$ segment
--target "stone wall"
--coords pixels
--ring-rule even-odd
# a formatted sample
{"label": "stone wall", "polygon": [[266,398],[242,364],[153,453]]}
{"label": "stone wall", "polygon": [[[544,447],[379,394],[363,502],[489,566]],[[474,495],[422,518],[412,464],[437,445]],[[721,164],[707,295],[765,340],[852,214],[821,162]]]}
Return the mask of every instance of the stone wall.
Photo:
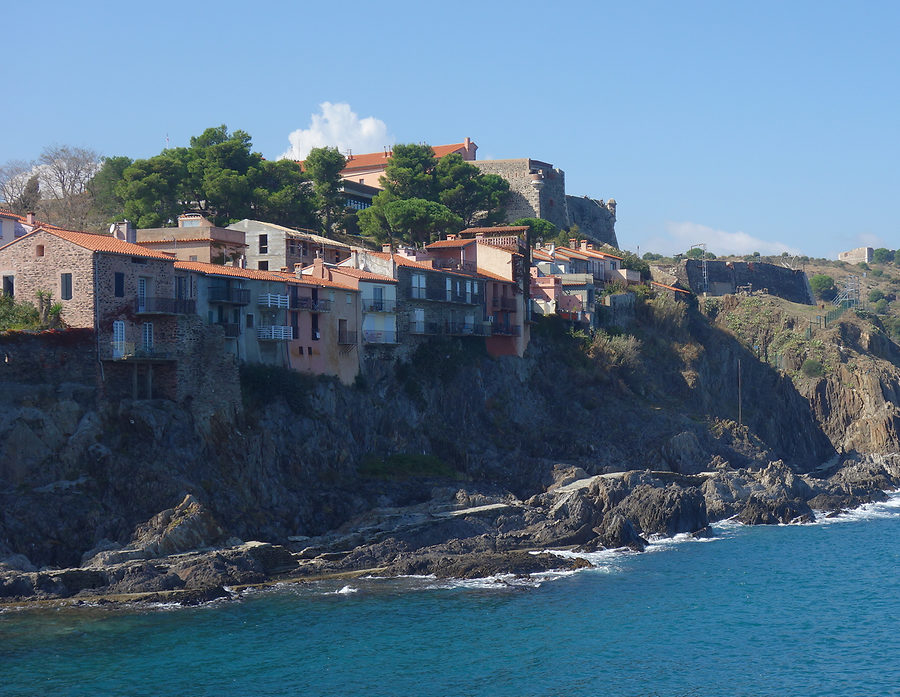
{"label": "stone wall", "polygon": [[619,248],[615,231],[616,213],[616,202],[612,199],[606,202],[585,197],[566,196],[567,207],[571,224],[578,226],[580,232],[590,239],[596,242],[609,244],[613,247]]}
{"label": "stone wall", "polygon": [[[566,196],[564,171],[544,162],[523,158],[519,159],[477,161],[472,163],[479,167],[483,173],[497,174],[510,182],[510,197],[507,204],[507,222],[529,217],[545,219],[563,230],[577,224],[581,233],[593,241],[619,247],[615,233],[616,209],[614,199],[606,202],[585,197]],[[536,181],[541,182],[539,187],[534,186]]]}
{"label": "stone wall", "polygon": [[[723,295],[735,293],[740,288],[748,288],[755,292],[766,290],[770,294],[800,304],[815,304],[809,293],[806,275],[802,270],[794,270],[772,264],[757,262],[743,262],[707,261],[710,295]],[[672,270],[675,276],[682,286],[700,295],[703,291],[702,262],[695,260],[684,260]]]}
{"label": "stone wall", "polygon": [[50,331],[6,332],[0,333],[0,385],[7,385],[0,391],[8,395],[8,386],[14,383],[20,385],[58,385],[62,383],[76,383],[88,386],[95,385],[98,374],[95,334],[92,329],[70,329]]}

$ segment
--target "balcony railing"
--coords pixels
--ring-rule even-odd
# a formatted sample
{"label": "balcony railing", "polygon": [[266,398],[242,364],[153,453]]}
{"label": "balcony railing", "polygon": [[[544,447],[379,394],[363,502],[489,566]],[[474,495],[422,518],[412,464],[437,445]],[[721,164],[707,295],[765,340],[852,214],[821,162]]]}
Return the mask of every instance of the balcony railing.
{"label": "balcony railing", "polygon": [[196,314],[196,301],[192,299],[178,299],[162,297],[146,297],[135,299],[135,310],[136,314],[162,314],[166,315],[185,314]]}
{"label": "balcony railing", "polygon": [[437,322],[416,321],[414,320],[410,322],[409,329],[409,334],[420,335],[439,335],[441,332],[441,327]]}
{"label": "balcony railing", "polygon": [[323,313],[331,312],[331,300],[314,300],[309,297],[296,297],[291,299],[290,305],[291,309]]}
{"label": "balcony railing", "polygon": [[514,312],[517,310],[517,305],[516,298],[498,296],[492,298],[492,308],[495,310],[500,310]]}
{"label": "balcony railing", "polygon": [[444,289],[425,289],[412,287],[410,290],[410,299],[426,300],[438,302],[446,302],[466,304],[479,305],[483,303],[483,296],[479,294],[453,291],[448,292]]}
{"label": "balcony railing", "polygon": [[491,326],[491,334],[495,336],[499,335],[502,336],[511,336],[516,337],[521,336],[521,325],[509,325],[496,323]]}
{"label": "balcony railing", "polygon": [[376,331],[372,330],[364,331],[364,340],[366,344],[394,344],[399,343],[398,338],[398,333],[394,330],[380,330]]}
{"label": "balcony railing", "polygon": [[217,325],[223,327],[225,338],[237,338],[240,334],[240,324],[234,323],[230,323],[218,322]]}
{"label": "balcony railing", "polygon": [[275,308],[288,308],[289,304],[289,296],[285,295],[267,293],[258,295],[258,307]]}
{"label": "balcony railing", "polygon": [[249,289],[245,289],[222,287],[210,287],[208,290],[208,301],[214,303],[224,303],[238,305],[248,305],[250,302],[250,293]]}
{"label": "balcony railing", "polygon": [[475,262],[469,261],[463,261],[461,262],[455,259],[433,259],[433,268],[457,270],[467,272],[475,273],[477,269]]}
{"label": "balcony railing", "polygon": [[489,331],[485,329],[484,323],[471,323],[449,322],[445,324],[445,334],[453,336],[484,336],[488,335]]}
{"label": "balcony railing", "polygon": [[363,298],[363,311],[369,313],[392,313],[396,312],[396,301],[392,299],[381,299]]}
{"label": "balcony railing", "polygon": [[338,344],[343,345],[355,345],[358,341],[358,332],[351,330],[339,330],[338,335]]}
{"label": "balcony railing", "polygon": [[257,339],[260,341],[288,341],[293,340],[293,326],[284,326],[275,325],[271,326],[257,326]]}
{"label": "balcony railing", "polygon": [[108,357],[114,360],[137,360],[144,359],[167,360],[173,359],[173,353],[168,347],[159,345],[147,346],[125,341],[113,341],[109,342],[110,350]]}

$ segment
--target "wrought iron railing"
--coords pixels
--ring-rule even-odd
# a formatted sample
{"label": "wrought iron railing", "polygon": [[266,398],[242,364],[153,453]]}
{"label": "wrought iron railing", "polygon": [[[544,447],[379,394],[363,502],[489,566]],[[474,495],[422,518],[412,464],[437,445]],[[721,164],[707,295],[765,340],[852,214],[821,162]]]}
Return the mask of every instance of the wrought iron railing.
{"label": "wrought iron railing", "polygon": [[238,305],[248,305],[250,302],[250,293],[249,289],[245,289],[224,287],[210,287],[208,290],[208,298],[209,302],[218,303],[226,303]]}
{"label": "wrought iron railing", "polygon": [[178,299],[162,297],[146,297],[135,299],[135,312],[138,314],[196,314],[196,301],[192,299]]}

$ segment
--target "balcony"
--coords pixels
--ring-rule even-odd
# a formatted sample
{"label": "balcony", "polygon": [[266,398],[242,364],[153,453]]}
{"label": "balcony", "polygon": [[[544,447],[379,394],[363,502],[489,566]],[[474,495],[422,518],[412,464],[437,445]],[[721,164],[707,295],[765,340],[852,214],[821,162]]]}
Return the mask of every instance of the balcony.
{"label": "balcony", "polygon": [[293,340],[293,326],[288,326],[271,325],[273,326],[257,326],[257,339],[260,341],[289,341]]}
{"label": "balcony", "polygon": [[142,315],[163,315],[196,314],[196,300],[167,298],[163,297],[140,297],[135,300],[135,313]]}
{"label": "balcony", "polygon": [[134,342],[120,341],[113,341],[109,343],[109,350],[103,359],[110,360],[135,361],[142,361],[155,360],[160,361],[175,360],[174,355],[171,349],[165,346],[156,345],[150,346],[139,345]]}
{"label": "balcony", "polygon": [[392,299],[381,299],[363,298],[363,312],[370,313],[396,313],[396,301]]}
{"label": "balcony", "polygon": [[364,332],[364,342],[367,344],[395,344],[399,343],[398,334],[395,330],[369,330]]}
{"label": "balcony", "polygon": [[217,322],[216,324],[222,327],[224,331],[225,338],[235,338],[239,337],[240,333],[240,324],[235,323],[231,323]]}
{"label": "balcony", "polygon": [[258,307],[265,308],[274,308],[272,309],[282,308],[287,309],[289,306],[289,297],[290,296],[270,293],[258,294]]}
{"label": "balcony", "polygon": [[410,322],[409,329],[409,333],[415,335],[439,335],[441,332],[441,328],[438,323],[434,322],[416,321],[414,320]]}
{"label": "balcony", "polygon": [[303,310],[312,312],[323,313],[331,312],[331,300],[314,300],[309,297],[296,297],[291,299],[290,308],[296,310]]}
{"label": "balcony", "polygon": [[517,337],[521,336],[521,325],[509,325],[496,323],[491,326],[491,332],[492,336],[508,336]]}
{"label": "balcony", "polygon": [[516,298],[512,297],[495,296],[492,300],[492,308],[495,310],[499,310],[511,312],[517,312],[517,305]]}
{"label": "balcony", "polygon": [[445,302],[475,305],[481,305],[484,297],[479,294],[462,292],[458,293],[454,291],[449,292],[444,289],[437,290],[418,288],[414,287],[410,289],[410,299],[417,300],[425,300],[437,302]]}
{"label": "balcony", "polygon": [[212,303],[219,303],[245,306],[250,304],[250,293],[249,289],[245,289],[222,287],[210,287],[208,290],[208,300]]}
{"label": "balcony", "polygon": [[338,345],[355,345],[358,341],[358,332],[350,330],[339,330],[338,335]]}
{"label": "balcony", "polygon": [[454,259],[433,259],[433,268],[445,270],[447,269],[471,273],[475,273],[477,270],[476,263],[471,261],[461,261]]}
{"label": "balcony", "polygon": [[471,323],[449,322],[445,324],[445,329],[444,334],[452,336],[486,336],[489,332],[485,330],[485,325],[482,323]]}

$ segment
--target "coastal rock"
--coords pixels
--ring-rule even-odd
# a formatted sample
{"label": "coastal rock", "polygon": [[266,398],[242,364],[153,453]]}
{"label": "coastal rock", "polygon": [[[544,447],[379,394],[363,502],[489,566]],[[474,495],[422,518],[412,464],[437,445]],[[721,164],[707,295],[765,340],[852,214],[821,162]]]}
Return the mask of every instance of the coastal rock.
{"label": "coastal rock", "polygon": [[642,484],[635,487],[615,508],[615,512],[632,522],[642,535],[651,535],[655,534],[671,536],[681,533],[698,531],[708,526],[709,521],[704,498],[699,488],[670,485],[663,488]]}
{"label": "coastal rock", "polygon": [[226,532],[206,509],[190,494],[174,509],[169,509],[158,514],[147,523],[139,527],[135,534],[135,539],[127,548],[143,550],[152,556],[160,557],[212,546],[224,541],[228,536]]}
{"label": "coastal rock", "polygon": [[789,499],[783,498],[775,500],[767,499],[752,495],[743,507],[738,517],[739,521],[747,525],[770,524],[784,524],[804,522],[812,522],[815,517],[809,505],[801,499]]}
{"label": "coastal rock", "polygon": [[597,536],[592,540],[579,548],[580,551],[591,552],[604,548],[609,549],[628,548],[640,552],[644,551],[648,542],[638,534],[630,520],[619,514],[614,514],[607,517],[601,527],[593,529]]}

